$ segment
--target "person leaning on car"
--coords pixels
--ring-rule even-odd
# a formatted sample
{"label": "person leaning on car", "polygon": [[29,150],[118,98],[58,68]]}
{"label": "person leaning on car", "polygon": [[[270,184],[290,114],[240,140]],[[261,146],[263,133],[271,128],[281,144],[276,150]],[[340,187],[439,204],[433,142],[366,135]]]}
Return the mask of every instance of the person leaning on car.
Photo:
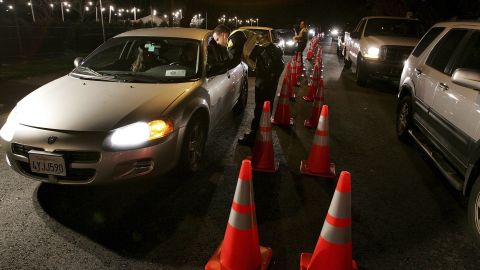
{"label": "person leaning on car", "polygon": [[229,28],[220,23],[214,30],[213,38],[221,46],[227,47],[228,55],[228,64],[229,68],[236,67],[242,60],[253,70],[255,70],[256,77],[255,84],[255,102],[254,117],[251,122],[250,133],[246,133],[242,139],[241,137],[238,141],[241,145],[253,146],[258,128],[263,107],[264,101],[270,101],[272,106],[275,95],[279,79],[284,67],[282,50],[269,41],[263,39],[252,31],[245,29],[240,29],[230,32]]}

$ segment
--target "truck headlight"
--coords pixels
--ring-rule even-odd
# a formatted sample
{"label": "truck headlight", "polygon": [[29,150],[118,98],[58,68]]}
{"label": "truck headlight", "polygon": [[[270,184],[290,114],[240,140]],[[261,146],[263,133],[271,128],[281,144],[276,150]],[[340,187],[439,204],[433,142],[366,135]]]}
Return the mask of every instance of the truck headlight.
{"label": "truck headlight", "polygon": [[169,134],[173,131],[173,122],[169,120],[156,120],[148,122],[138,122],[116,129],[113,133],[110,138],[111,145],[114,147],[133,147],[138,146],[148,141],[160,138],[165,136]]}
{"label": "truck headlight", "polygon": [[4,140],[8,142],[10,142],[13,138],[18,122],[16,108],[16,106],[11,112],[8,117],[5,124],[3,126],[0,130],[0,137]]}
{"label": "truck headlight", "polygon": [[364,55],[366,59],[367,58],[373,59],[377,59],[379,58],[380,50],[378,47],[369,47],[366,54]]}

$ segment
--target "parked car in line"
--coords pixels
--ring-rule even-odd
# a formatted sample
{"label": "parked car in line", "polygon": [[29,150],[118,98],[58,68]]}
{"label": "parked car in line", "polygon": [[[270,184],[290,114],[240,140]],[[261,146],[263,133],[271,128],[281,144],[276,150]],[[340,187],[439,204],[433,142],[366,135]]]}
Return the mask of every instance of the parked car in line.
{"label": "parked car in line", "polygon": [[443,22],[435,25],[426,33],[407,60],[401,76],[398,98],[396,127],[398,137],[403,140],[413,141],[417,143],[438,168],[453,187],[469,197],[467,214],[470,228],[475,239],[480,245],[480,63],[480,22]]}
{"label": "parked car in line", "polygon": [[279,43],[279,47],[283,50],[284,54],[293,54],[297,51],[298,43],[293,39],[296,34],[294,30],[292,29],[275,29],[274,32],[278,36],[280,40]]}
{"label": "parked car in line", "polygon": [[281,47],[280,44],[281,40],[273,28],[269,27],[255,26],[243,26],[239,28],[242,29],[247,29],[254,32],[258,35],[273,43],[279,47]]}
{"label": "parked car in line", "polygon": [[0,132],[3,147],[6,152],[6,160],[13,170],[25,176],[48,183],[85,185],[96,184],[165,173],[177,167],[183,174],[190,175],[198,170],[203,157],[205,142],[209,132],[234,108],[241,112],[246,105],[248,91],[247,66],[242,63],[228,71],[225,64],[226,50],[214,42],[211,31],[199,29],[179,28],[146,28],[123,33],[107,41],[85,58],[75,60],[76,67],[70,73],[39,88],[21,100],[12,111]]}
{"label": "parked car in line", "polygon": [[374,16],[363,18],[357,25],[353,32],[345,32],[344,43],[345,41],[344,57],[345,67],[349,68],[353,65],[355,69],[355,78],[358,85],[365,85],[370,78],[383,79],[398,82],[402,71],[404,62],[424,33],[424,28],[422,24],[419,20],[405,17]]}

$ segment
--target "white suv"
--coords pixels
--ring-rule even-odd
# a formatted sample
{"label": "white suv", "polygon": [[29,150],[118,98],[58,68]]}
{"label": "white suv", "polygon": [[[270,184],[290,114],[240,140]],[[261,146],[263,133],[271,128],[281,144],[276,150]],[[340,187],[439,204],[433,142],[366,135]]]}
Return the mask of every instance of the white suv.
{"label": "white suv", "polygon": [[480,243],[480,22],[443,22],[435,25],[425,34],[405,63],[400,82],[398,99],[396,123],[397,133],[400,139],[406,140],[411,138],[418,143],[454,187],[469,197],[468,208],[468,218],[471,229],[478,243]]}

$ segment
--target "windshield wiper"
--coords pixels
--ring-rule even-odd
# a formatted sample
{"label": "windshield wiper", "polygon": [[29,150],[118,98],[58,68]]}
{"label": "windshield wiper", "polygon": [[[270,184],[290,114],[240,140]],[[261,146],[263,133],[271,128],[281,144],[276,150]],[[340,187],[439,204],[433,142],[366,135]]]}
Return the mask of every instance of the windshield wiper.
{"label": "windshield wiper", "polygon": [[98,72],[88,67],[84,66],[78,66],[76,69],[76,70],[81,69],[81,71],[89,73],[95,76],[101,76],[103,75]]}

